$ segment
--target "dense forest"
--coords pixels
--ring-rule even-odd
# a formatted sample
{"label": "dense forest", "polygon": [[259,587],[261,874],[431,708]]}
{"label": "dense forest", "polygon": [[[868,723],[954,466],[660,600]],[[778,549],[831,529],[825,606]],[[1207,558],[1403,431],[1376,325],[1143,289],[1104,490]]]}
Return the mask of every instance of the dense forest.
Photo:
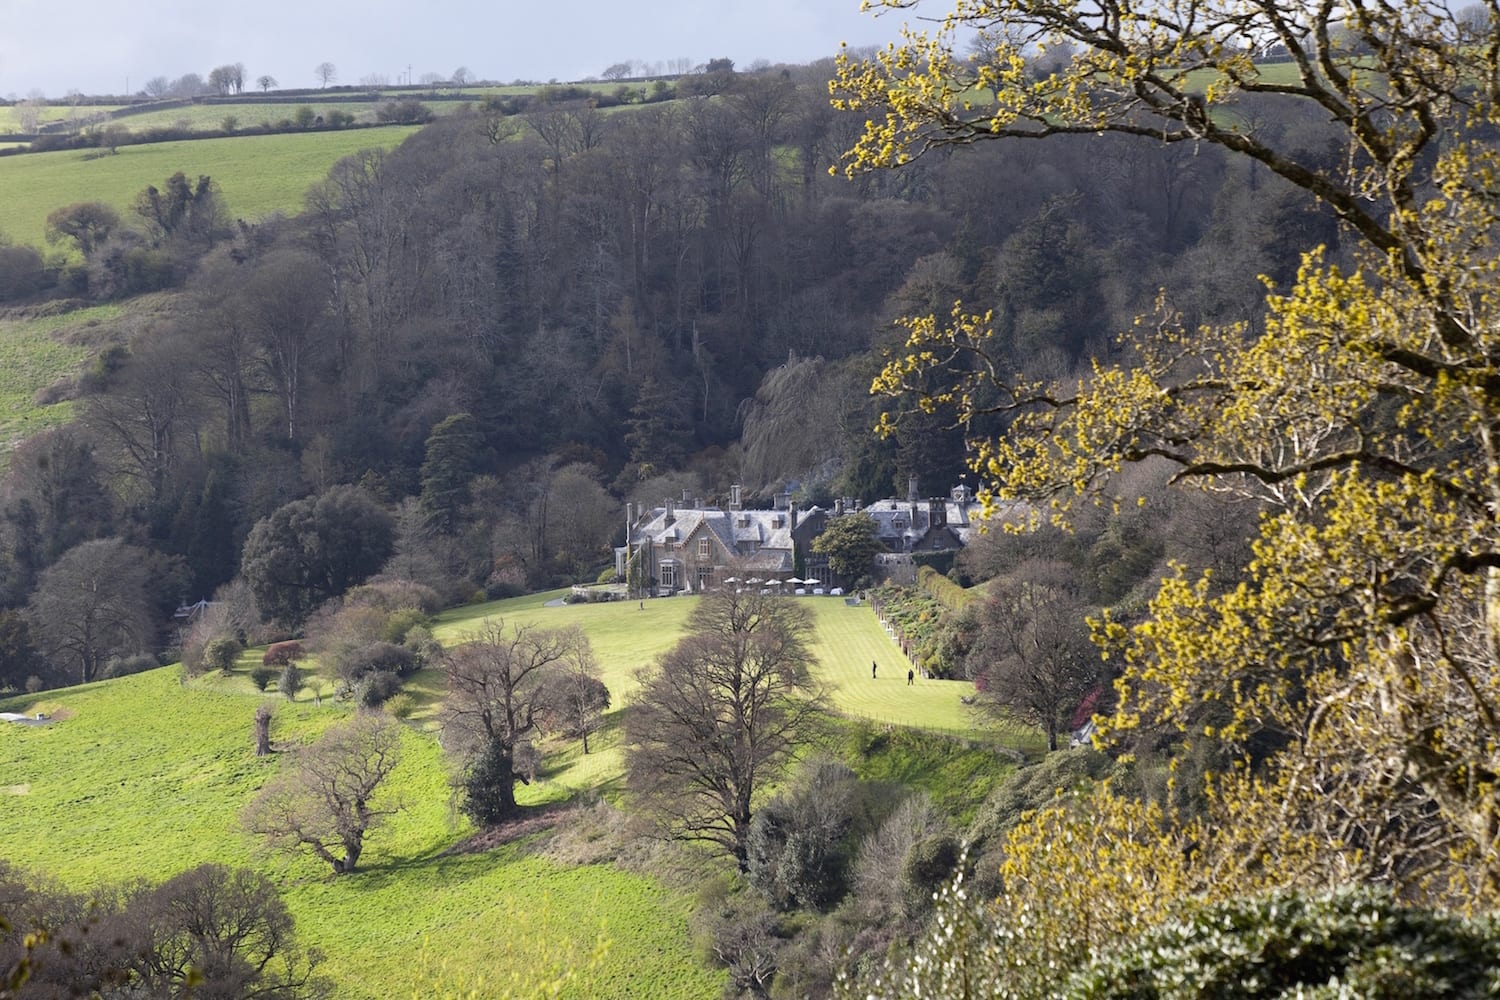
{"label": "dense forest", "polygon": [[[679,101],[604,109],[584,100],[498,104],[434,122],[391,154],[367,153],[337,163],[297,217],[238,221],[209,178],[174,177],[142,193],[131,218],[90,203],[58,207],[48,226],[75,254],[52,268],[51,288],[9,308],[43,312],[75,298],[130,301],[126,318],[108,328],[87,371],[48,393],[77,399],[76,422],[32,437],[13,452],[0,492],[0,601],[7,626],[0,681],[58,683],[96,674],[63,648],[46,615],[49,580],[98,569],[77,547],[104,539],[129,548],[144,590],[121,598],[131,606],[93,660],[176,654],[160,628],[175,605],[206,598],[255,561],[244,549],[256,525],[339,487],[356,488],[390,537],[372,550],[392,575],[428,584],[447,600],[593,578],[605,565],[626,498],[656,502],[685,488],[712,498],[739,481],[754,495],[790,486],[802,500],[893,495],[909,476],[940,492],[966,471],[962,435],[933,417],[878,440],[868,387],[885,351],[903,340],[897,316],[947,310],[955,300],[993,309],[1006,364],[1055,375],[1112,352],[1114,335],[1154,309],[1161,286],[1187,323],[1250,321],[1264,306],[1258,274],[1285,283],[1301,246],[1338,243],[1330,215],[1256,164],[1230,163],[1216,149],[1142,143],[1115,136],[932,153],[900,172],[847,179],[830,173],[860,125],[828,104],[828,64],[717,77]],[[1271,123],[1311,153],[1336,154],[1313,119]],[[291,627],[336,586],[326,580],[270,613]],[[34,267],[39,251],[14,247],[0,262]]]}

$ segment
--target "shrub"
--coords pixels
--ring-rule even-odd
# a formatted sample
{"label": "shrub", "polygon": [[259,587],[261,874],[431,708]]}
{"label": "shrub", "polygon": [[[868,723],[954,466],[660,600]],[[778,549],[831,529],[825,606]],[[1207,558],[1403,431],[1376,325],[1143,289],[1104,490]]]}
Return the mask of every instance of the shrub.
{"label": "shrub", "polygon": [[1500,927],[1493,921],[1399,906],[1388,891],[1359,886],[1316,895],[1286,891],[1210,905],[1151,930],[1077,972],[1060,995],[1079,1000],[1109,1000],[1149,996],[1161,998],[1279,996],[1350,996],[1380,1000],[1414,997],[1494,996],[1500,989]]}
{"label": "shrub", "polygon": [[209,641],[203,646],[202,661],[206,669],[217,670],[226,674],[230,673],[244,648],[243,644],[233,637],[219,637]]}
{"label": "shrub", "polygon": [[974,593],[966,590],[931,566],[921,566],[918,577],[920,587],[951,611],[960,611],[974,599]]}
{"label": "shrub", "polygon": [[377,117],[381,122],[403,124],[425,124],[433,119],[433,113],[421,102],[410,99],[398,101],[390,101],[380,107],[377,112]]}
{"label": "shrub", "polygon": [[402,684],[401,679],[395,672],[379,670],[370,673],[361,679],[356,690],[358,703],[367,708],[378,708],[401,691]]}
{"label": "shrub", "polygon": [[102,678],[112,678],[125,676],[156,668],[160,665],[152,655],[142,653],[111,657],[106,663],[101,674]]}
{"label": "shrub", "polygon": [[262,661],[264,665],[273,666],[283,666],[302,659],[304,654],[302,644],[295,639],[271,644],[264,653]]}
{"label": "shrub", "polygon": [[406,579],[382,579],[365,583],[350,589],[346,594],[343,602],[345,607],[372,607],[389,612],[413,608],[430,615],[442,609],[444,603],[442,597],[433,587]]}
{"label": "shrub", "polygon": [[511,814],[508,798],[513,772],[512,759],[503,747],[492,742],[472,761],[460,779],[462,811],[480,826],[488,826],[507,818]]}
{"label": "shrub", "polygon": [[299,129],[306,129],[311,127],[314,123],[316,119],[316,115],[311,107],[304,105],[296,108],[293,114],[292,124]]}
{"label": "shrub", "polygon": [[336,669],[337,675],[342,679],[351,683],[357,683],[367,675],[379,672],[391,673],[404,678],[416,672],[419,666],[416,655],[411,649],[388,642],[377,641],[344,652],[339,658]]}
{"label": "shrub", "polygon": [[430,628],[423,625],[416,625],[407,631],[402,645],[415,655],[419,669],[426,665],[437,661],[442,652],[442,646],[435,638]]}
{"label": "shrub", "polygon": [[957,838],[945,831],[924,838],[913,845],[903,862],[902,871],[903,905],[908,915],[916,917],[926,913],[931,907],[937,890],[953,875],[961,860],[962,850]]}
{"label": "shrub", "polygon": [[812,765],[795,788],[778,795],[755,813],[747,839],[748,879],[774,907],[781,909],[801,908],[825,910],[838,903],[847,890],[852,852],[851,834],[860,802],[858,780],[853,771],[839,762],[820,762]]}
{"label": "shrub", "polygon": [[251,669],[250,678],[257,690],[264,692],[273,680],[277,679],[278,671],[273,667],[262,665]]}
{"label": "shrub", "polygon": [[300,667],[294,662],[287,662],[283,668],[277,682],[278,691],[290,701],[294,700],[297,693],[302,687],[304,683],[304,674]]}
{"label": "shrub", "polygon": [[384,704],[384,710],[393,717],[399,719],[407,719],[415,709],[415,701],[411,695],[403,691],[396,694],[387,699]]}
{"label": "shrub", "polygon": [[413,628],[429,626],[431,622],[430,617],[421,610],[414,607],[396,609],[388,617],[382,638],[388,643],[404,644],[407,636]]}

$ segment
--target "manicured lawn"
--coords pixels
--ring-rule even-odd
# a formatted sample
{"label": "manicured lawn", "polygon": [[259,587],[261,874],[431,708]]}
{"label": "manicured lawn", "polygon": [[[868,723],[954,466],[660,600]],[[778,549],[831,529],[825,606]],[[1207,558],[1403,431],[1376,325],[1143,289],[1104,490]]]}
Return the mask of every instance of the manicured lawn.
{"label": "manicured lawn", "polygon": [[[970,732],[979,722],[959,699],[974,692],[971,682],[929,680],[918,677],[908,686],[905,674],[911,665],[866,604],[850,605],[842,597],[808,596],[795,599],[814,614],[815,629],[812,648],[818,662],[814,676],[827,687],[835,710],[853,717],[949,732]],[[640,602],[616,602],[545,607],[545,602],[564,596],[565,590],[444,612],[436,632],[446,644],[493,615],[510,624],[526,622],[551,627],[580,626],[589,637],[617,705],[635,688],[634,673],[675,644],[698,597],[678,597]],[[876,680],[870,680],[871,661],[881,665]]]}
{"label": "manicured lawn", "polygon": [[45,246],[45,218],[54,209],[82,201],[103,201],[128,216],[137,194],[148,185],[159,185],[179,170],[192,179],[204,174],[216,181],[232,216],[253,221],[275,212],[293,214],[301,210],[306,190],[323,178],[336,160],[368,147],[392,148],[415,130],[414,125],[377,128],[195,140],[120,147],[115,155],[96,156],[96,151],[61,151],[0,157],[0,231],[16,242]]}

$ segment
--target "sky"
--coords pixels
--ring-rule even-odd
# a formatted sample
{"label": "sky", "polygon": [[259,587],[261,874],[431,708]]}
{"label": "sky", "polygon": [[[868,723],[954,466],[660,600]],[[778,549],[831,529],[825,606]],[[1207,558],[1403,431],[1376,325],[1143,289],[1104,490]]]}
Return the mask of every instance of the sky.
{"label": "sky", "polygon": [[475,79],[569,81],[599,76],[610,65],[629,60],[664,63],[685,58],[697,63],[727,56],[741,69],[762,58],[773,63],[807,63],[836,53],[840,41],[858,47],[895,39],[901,15],[861,15],[858,0],[445,0],[255,0],[234,4],[184,0],[0,0],[0,97],[23,98],[37,91],[56,99],[75,89],[85,94],[135,93],[153,76],[174,79],[192,71],[205,78],[216,65],[244,63],[247,89],[262,75],[271,75],[283,88],[318,87],[315,67],[327,61],[337,67],[336,83],[356,84],[377,76],[393,84],[434,72],[446,79],[461,66]]}

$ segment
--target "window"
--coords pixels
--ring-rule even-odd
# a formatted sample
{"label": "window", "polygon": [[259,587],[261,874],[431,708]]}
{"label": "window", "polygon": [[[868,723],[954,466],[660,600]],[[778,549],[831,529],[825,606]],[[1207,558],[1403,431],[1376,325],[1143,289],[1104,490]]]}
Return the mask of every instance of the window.
{"label": "window", "polygon": [[698,542],[698,558],[701,560],[709,560],[712,556],[712,551],[711,540],[707,538],[701,538]]}
{"label": "window", "polygon": [[675,588],[677,584],[677,568],[674,562],[663,562],[659,568],[659,577],[661,585],[666,588]]}

